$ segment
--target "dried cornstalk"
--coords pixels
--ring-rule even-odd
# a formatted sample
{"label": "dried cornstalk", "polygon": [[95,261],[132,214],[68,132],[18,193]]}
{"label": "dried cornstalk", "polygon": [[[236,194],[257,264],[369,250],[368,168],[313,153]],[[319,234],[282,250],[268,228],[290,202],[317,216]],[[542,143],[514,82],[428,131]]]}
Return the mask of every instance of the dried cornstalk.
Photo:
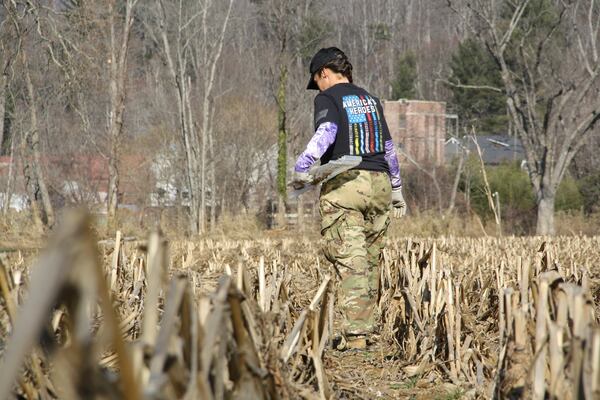
{"label": "dried cornstalk", "polygon": [[[156,233],[148,241],[110,240],[111,247],[100,263],[89,262],[97,256],[94,241],[73,233],[68,240],[56,240],[38,264],[57,266],[44,269],[44,289],[55,288],[53,296],[39,289],[35,272],[29,285],[27,267],[20,255],[2,259],[5,268],[0,268],[0,292],[3,299],[0,319],[16,333],[21,318],[28,317],[37,334],[9,341],[2,359],[3,367],[0,382],[23,397],[41,397],[60,392],[60,398],[78,398],[84,379],[105,382],[101,371],[109,371],[113,383],[101,385],[105,391],[93,394],[107,398],[240,398],[336,398],[353,384],[340,379],[331,367],[327,345],[333,328],[334,312],[331,282],[324,276],[315,243],[304,239],[301,246],[289,239],[218,240],[174,241],[168,244]],[[452,238],[410,240],[390,239],[383,256],[380,278],[381,346],[398,357],[397,375],[435,384],[450,381],[481,398],[506,398],[517,393],[532,398],[535,373],[539,380],[536,394],[565,400],[575,396],[598,397],[600,342],[591,293],[598,289],[598,281],[586,268],[600,261],[597,255],[598,238],[555,238],[540,246],[536,238]],[[36,346],[40,326],[47,328],[57,337],[53,352],[28,351]],[[28,373],[15,366],[4,369],[21,339],[28,339],[18,362]],[[28,302],[37,296],[70,301],[42,300],[44,312],[29,313]],[[358,398],[372,398],[373,393],[365,394],[355,384],[350,391]],[[24,288],[31,292],[24,304],[20,304]],[[548,329],[535,337],[536,324]],[[53,267],[60,273],[49,278]],[[54,284],[61,273],[67,277]],[[229,265],[240,267],[233,274]]]}

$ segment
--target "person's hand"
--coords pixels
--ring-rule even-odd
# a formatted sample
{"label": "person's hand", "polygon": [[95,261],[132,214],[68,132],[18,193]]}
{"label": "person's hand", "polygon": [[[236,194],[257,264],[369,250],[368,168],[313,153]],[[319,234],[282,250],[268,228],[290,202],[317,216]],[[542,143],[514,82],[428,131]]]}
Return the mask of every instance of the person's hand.
{"label": "person's hand", "polygon": [[394,218],[401,218],[406,214],[407,206],[402,193],[402,187],[392,189],[392,205],[394,209]]}
{"label": "person's hand", "polygon": [[312,183],[312,176],[307,172],[300,172],[294,171],[292,180],[291,185],[295,190],[299,190]]}

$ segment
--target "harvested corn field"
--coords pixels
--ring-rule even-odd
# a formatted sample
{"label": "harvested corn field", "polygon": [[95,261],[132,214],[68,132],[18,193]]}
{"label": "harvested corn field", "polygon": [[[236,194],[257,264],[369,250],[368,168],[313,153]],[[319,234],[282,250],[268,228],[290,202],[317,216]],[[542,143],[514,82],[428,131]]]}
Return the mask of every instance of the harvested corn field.
{"label": "harvested corn field", "polygon": [[496,238],[388,239],[381,265],[379,302],[380,330],[377,342],[364,351],[340,352],[330,348],[336,329],[335,300],[336,279],[320,255],[318,241],[306,239],[283,239],[170,241],[156,232],[143,241],[124,239],[118,232],[114,240],[96,242],[84,215],[73,215],[46,250],[37,255],[16,251],[1,253],[0,349],[1,353],[0,398],[193,399],[272,399],[389,398],[440,399],[481,398],[592,399],[600,397],[600,330],[597,319],[600,290],[600,238]]}

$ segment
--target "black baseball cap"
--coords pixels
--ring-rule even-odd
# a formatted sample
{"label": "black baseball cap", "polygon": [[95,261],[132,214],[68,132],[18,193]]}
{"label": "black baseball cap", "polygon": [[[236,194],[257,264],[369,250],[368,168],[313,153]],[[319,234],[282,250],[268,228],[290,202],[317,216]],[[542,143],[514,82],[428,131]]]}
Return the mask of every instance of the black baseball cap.
{"label": "black baseball cap", "polygon": [[319,90],[318,86],[314,80],[314,75],[326,65],[340,55],[345,55],[339,48],[333,47],[328,48],[321,48],[313,57],[311,61],[309,68],[310,76],[309,82],[307,86],[307,90]]}

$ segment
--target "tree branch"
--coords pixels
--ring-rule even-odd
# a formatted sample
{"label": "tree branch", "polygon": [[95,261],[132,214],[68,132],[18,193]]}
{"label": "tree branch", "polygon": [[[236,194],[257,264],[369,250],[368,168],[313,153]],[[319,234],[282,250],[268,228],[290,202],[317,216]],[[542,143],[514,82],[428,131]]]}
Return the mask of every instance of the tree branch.
{"label": "tree branch", "polygon": [[440,78],[436,78],[435,80],[446,84],[453,87],[468,89],[481,90],[489,90],[500,93],[504,93],[504,90],[500,88],[492,86],[486,85],[470,85],[459,83],[461,82],[455,83],[454,82],[444,79]]}

